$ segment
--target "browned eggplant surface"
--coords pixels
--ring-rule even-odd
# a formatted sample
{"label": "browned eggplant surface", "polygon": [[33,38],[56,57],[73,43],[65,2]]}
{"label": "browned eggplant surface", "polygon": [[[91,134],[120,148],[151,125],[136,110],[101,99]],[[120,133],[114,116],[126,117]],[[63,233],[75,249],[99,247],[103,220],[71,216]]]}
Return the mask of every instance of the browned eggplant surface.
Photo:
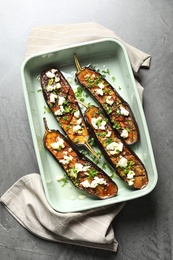
{"label": "browned eggplant surface", "polygon": [[58,69],[54,68],[49,68],[51,69],[46,70],[41,73],[41,84],[45,100],[48,106],[59,123],[61,127],[72,142],[77,145],[85,145],[96,157],[97,155],[93,150],[88,143],[89,137],[89,133],[79,106],[77,102],[72,88],[63,75]]}
{"label": "browned eggplant surface", "polygon": [[116,195],[118,191],[118,187],[106,173],[96,165],[83,155],[76,150],[71,141],[70,141],[63,135],[57,130],[49,130],[47,124],[45,117],[44,119],[45,130],[44,141],[44,145],[48,150],[54,157],[60,165],[74,185],[76,187],[100,199],[105,199],[110,198]]}
{"label": "browned eggplant surface", "polygon": [[78,70],[76,74],[76,77],[78,81],[96,100],[101,106],[104,111],[112,124],[113,127],[125,141],[129,145],[133,144],[137,142],[139,138],[139,130],[135,119],[129,105],[118,93],[101,74],[87,67],[81,68],[77,59],[76,55],[74,55],[76,66]]}
{"label": "browned eggplant surface", "polygon": [[85,112],[85,116],[94,133],[100,147],[105,157],[110,163],[120,177],[122,179],[126,182],[131,186],[137,189],[142,189],[147,185],[148,181],[147,173],[145,168],[143,164],[136,154],[129,148],[122,138],[119,137],[113,130],[111,125],[101,112],[99,108],[95,106],[90,106]]}

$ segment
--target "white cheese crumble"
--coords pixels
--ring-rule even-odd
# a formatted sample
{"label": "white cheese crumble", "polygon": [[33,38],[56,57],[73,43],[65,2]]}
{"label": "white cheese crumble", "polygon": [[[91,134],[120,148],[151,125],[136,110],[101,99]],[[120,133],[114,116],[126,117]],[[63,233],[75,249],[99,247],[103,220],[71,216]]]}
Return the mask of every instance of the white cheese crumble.
{"label": "white cheese crumble", "polygon": [[54,78],[55,76],[56,75],[52,72],[48,71],[47,73],[46,71],[46,76],[49,78]]}
{"label": "white cheese crumble", "polygon": [[121,115],[128,116],[129,114],[128,109],[127,111],[124,107],[120,106],[120,111]]}
{"label": "white cheese crumble", "polygon": [[60,83],[56,83],[55,88],[56,89],[60,89],[61,88],[61,84]]}
{"label": "white cheese crumble", "polygon": [[50,101],[51,103],[55,103],[55,99],[56,100],[58,96],[55,94],[51,93],[50,96]]}
{"label": "white cheese crumble", "polygon": [[63,115],[64,109],[64,107],[62,106],[60,106],[60,109],[56,110],[54,113],[55,116],[62,115]]}
{"label": "white cheese crumble", "polygon": [[102,89],[104,88],[104,85],[101,81],[98,85],[99,88]]}
{"label": "white cheese crumble", "polygon": [[61,88],[61,84],[60,83],[56,83],[53,87],[53,85],[48,85],[46,88],[47,91],[50,92],[57,89]]}
{"label": "white cheese crumble", "polygon": [[108,130],[106,136],[106,137],[110,137],[112,133],[113,132]]}
{"label": "white cheese crumble", "polygon": [[87,171],[90,169],[90,166],[85,166],[87,165],[82,166],[84,165],[80,163],[76,163],[75,165],[75,169],[78,171],[76,172]]}
{"label": "white cheese crumble", "polygon": [[51,69],[51,71],[54,75],[57,71],[57,69]]}
{"label": "white cheese crumble", "polygon": [[73,130],[76,134],[77,133],[82,129],[81,125],[76,125],[74,127],[73,125]]}
{"label": "white cheese crumble", "polygon": [[125,129],[124,128],[121,134],[122,139],[123,138],[127,138],[128,136],[128,131]]}
{"label": "white cheese crumble", "polygon": [[106,121],[101,118],[103,117],[99,117],[97,118],[93,118],[91,119],[91,123],[95,129],[98,129],[105,130],[107,122]]}
{"label": "white cheese crumble", "polygon": [[103,90],[101,89],[96,89],[96,93],[101,96],[103,96]]}
{"label": "white cheese crumble", "polygon": [[112,154],[112,155],[117,154],[123,150],[123,145],[124,144],[120,143],[113,142],[111,143],[106,146],[106,149],[111,152],[109,153]]}
{"label": "white cheese crumble", "polygon": [[59,82],[60,80],[60,78],[59,77],[55,77],[55,82]]}
{"label": "white cheese crumble", "polygon": [[112,105],[113,105],[114,101],[111,96],[108,96],[105,101],[107,104]]}
{"label": "white cheese crumble", "polygon": [[83,187],[88,188],[95,188],[99,185],[105,185],[108,183],[102,178],[100,178],[98,177],[96,175],[91,183],[87,180],[86,180],[82,182],[81,183]]}
{"label": "white cheese crumble", "polygon": [[127,162],[128,162],[126,158],[125,157],[121,157],[121,158],[118,163],[117,166],[118,167],[127,167]]}
{"label": "white cheese crumble", "polygon": [[78,119],[80,117],[80,113],[78,109],[75,113],[74,111],[74,116]]}
{"label": "white cheese crumble", "polygon": [[79,118],[76,123],[79,125],[82,123],[82,118]]}
{"label": "white cheese crumble", "polygon": [[129,186],[132,186],[134,183],[134,179],[128,181]]}
{"label": "white cheese crumble", "polygon": [[130,170],[127,175],[128,180],[129,179],[133,179],[134,175],[135,177],[135,172],[131,170]]}
{"label": "white cheese crumble", "polygon": [[54,90],[54,86],[50,85],[49,84],[46,88],[47,91],[49,92]]}
{"label": "white cheese crumble", "polygon": [[61,96],[59,96],[58,103],[58,105],[63,105],[64,101],[65,103],[65,98]]}
{"label": "white cheese crumble", "polygon": [[70,156],[64,155],[64,158],[61,160],[59,161],[63,164],[69,164],[70,162],[70,160],[71,162],[73,158],[70,154]]}
{"label": "white cheese crumble", "polygon": [[64,142],[65,141],[61,138],[59,136],[57,142],[52,143],[51,146],[53,149],[60,149],[65,147]]}

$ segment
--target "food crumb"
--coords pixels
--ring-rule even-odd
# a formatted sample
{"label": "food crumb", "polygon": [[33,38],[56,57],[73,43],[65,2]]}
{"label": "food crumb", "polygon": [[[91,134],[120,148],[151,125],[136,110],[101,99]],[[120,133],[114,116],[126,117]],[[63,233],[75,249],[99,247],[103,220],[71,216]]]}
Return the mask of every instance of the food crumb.
{"label": "food crumb", "polygon": [[84,195],[80,194],[79,197],[80,200],[82,200],[86,198],[86,195]]}

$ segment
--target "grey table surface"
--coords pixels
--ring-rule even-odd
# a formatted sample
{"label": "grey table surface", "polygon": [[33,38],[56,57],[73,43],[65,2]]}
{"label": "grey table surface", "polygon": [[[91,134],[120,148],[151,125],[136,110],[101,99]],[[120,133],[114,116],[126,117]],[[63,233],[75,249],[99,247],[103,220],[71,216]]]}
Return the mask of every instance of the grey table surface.
{"label": "grey table surface", "polygon": [[173,98],[173,0],[159,0],[155,1],[147,0],[94,0],[65,0],[61,1],[27,0],[1,0],[0,5],[0,196],[4,193],[13,183],[26,174],[39,171],[34,150],[23,94],[20,71],[29,34],[33,26],[87,22],[94,21],[112,30],[125,41],[151,55],[152,59],[150,70],[140,70],[141,79],[144,90],[144,109],[149,130],[159,176],[158,184],[154,190],[146,196],[135,200],[129,201],[113,222],[116,238],[120,244],[117,253],[45,241],[32,234],[22,227],[7,211],[0,203],[0,259],[5,260],[29,259],[36,260],[62,259],[89,260],[103,259],[130,260],[173,260],[172,250],[173,246],[173,190],[172,186],[173,178],[173,158],[172,154],[173,144],[173,118],[172,114]]}

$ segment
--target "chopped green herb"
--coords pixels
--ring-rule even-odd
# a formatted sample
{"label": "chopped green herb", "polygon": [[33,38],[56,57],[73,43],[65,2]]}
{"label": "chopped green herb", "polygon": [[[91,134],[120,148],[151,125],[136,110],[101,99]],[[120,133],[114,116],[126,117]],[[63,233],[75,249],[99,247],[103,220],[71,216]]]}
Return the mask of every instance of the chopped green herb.
{"label": "chopped green herb", "polygon": [[44,114],[46,114],[46,112],[49,113],[51,112],[49,108],[50,107],[44,106]]}
{"label": "chopped green herb", "polygon": [[95,178],[93,177],[97,176],[98,172],[94,169],[92,167],[89,171],[88,179],[89,178],[90,179],[91,178]]}
{"label": "chopped green herb", "polygon": [[113,76],[111,77],[113,81],[113,82],[117,79]]}
{"label": "chopped green herb", "polygon": [[56,181],[61,182],[62,181],[63,182],[62,187],[63,187],[68,183],[68,179],[67,176],[63,175],[65,176],[60,179]]}

